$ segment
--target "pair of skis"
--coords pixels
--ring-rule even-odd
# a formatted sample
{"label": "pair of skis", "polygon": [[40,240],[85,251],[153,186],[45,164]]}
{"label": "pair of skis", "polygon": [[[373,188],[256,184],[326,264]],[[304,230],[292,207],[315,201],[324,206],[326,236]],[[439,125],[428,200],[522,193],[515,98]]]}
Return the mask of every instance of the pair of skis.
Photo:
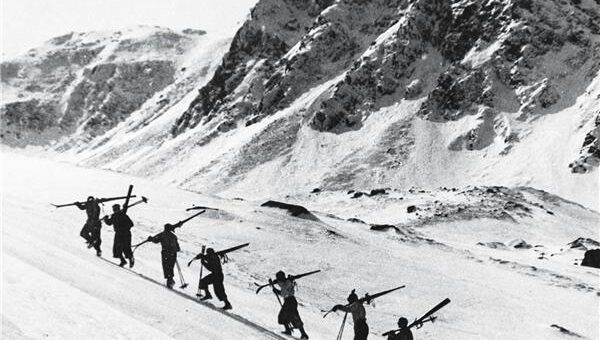
{"label": "pair of skis", "polygon": [[[398,287],[387,290],[371,295],[370,296],[367,292],[363,298],[358,299],[355,303],[369,303],[373,300],[384,295],[388,294],[392,292],[406,287],[403,285]],[[324,318],[329,314],[334,311],[334,308],[331,309],[327,311],[326,311],[323,317]],[[351,303],[344,306],[346,307],[350,307]]]}
{"label": "pair of skis", "polygon": [[[308,272],[304,273],[295,275],[288,275],[287,280],[289,280],[294,281],[307,276],[315,274],[320,272],[320,270],[315,270]],[[279,280],[275,279],[277,280],[270,280],[270,282],[266,284],[262,285],[259,284],[255,282],[255,284],[257,287],[256,294],[257,294],[263,289],[270,286],[274,286],[275,284],[279,283]],[[274,294],[280,306],[284,306],[278,294],[274,290]],[[293,326],[290,322],[286,327],[293,330]]]}
{"label": "pair of skis", "polygon": [[[185,223],[198,216],[206,212],[203,210],[183,220],[179,221],[175,224],[174,223],[174,228],[176,228],[180,227]],[[135,252],[136,249],[144,244],[145,244],[151,240],[147,239],[133,246],[132,252]],[[163,233],[164,232],[161,232],[151,237],[153,238],[157,237]]]}
{"label": "pair of skis", "polygon": [[[404,285],[387,290],[371,295],[367,293],[363,298],[361,298],[354,302],[359,304],[366,303],[368,304],[375,299],[392,292],[406,287]],[[348,312],[345,312],[336,340],[341,340],[342,338],[344,329],[348,314]],[[325,318],[329,314],[334,311],[335,311],[335,307],[334,307],[328,311],[322,311],[326,313],[322,317]],[[343,306],[347,308],[353,304],[347,304]],[[352,293],[356,292],[352,289]]]}
{"label": "pair of skis", "polygon": [[[123,199],[127,199],[128,196],[116,196],[118,197],[101,198],[94,200],[97,202],[101,204],[106,202]],[[73,206],[86,203],[86,201],[80,202],[76,202],[65,204],[57,204],[49,203],[56,208],[60,208],[69,206]],[[134,198],[137,196],[135,195],[133,195],[128,197],[132,198]]]}
{"label": "pair of skis", "polygon": [[[430,322],[435,322],[436,317],[432,315],[452,301],[448,298],[446,298],[422,316],[406,327],[407,330],[413,327],[418,328],[422,327],[423,323]],[[391,330],[382,334],[383,336],[387,336],[395,334],[401,331],[403,329],[394,329],[396,330]]]}
{"label": "pair of skis", "polygon": [[[301,274],[295,275],[288,275],[287,279],[290,280],[294,281],[301,278],[320,272],[320,270],[314,270],[316,271],[312,271]],[[275,280],[263,285],[261,285],[255,282],[255,284],[257,287],[256,294],[257,294],[263,289],[267,287],[272,286],[278,283],[278,280]]]}
{"label": "pair of skis", "polygon": [[[248,246],[249,244],[250,243],[247,243],[229,248],[215,252],[215,254],[219,256],[220,257],[224,257],[228,253],[235,251]],[[204,266],[201,265],[199,273],[198,289],[196,294],[197,298],[202,296],[201,291],[201,282],[203,274],[202,275]],[[188,263],[188,268],[192,263],[194,261],[200,259],[205,255],[206,250],[206,246],[202,245],[201,253],[200,253],[193,258]]]}

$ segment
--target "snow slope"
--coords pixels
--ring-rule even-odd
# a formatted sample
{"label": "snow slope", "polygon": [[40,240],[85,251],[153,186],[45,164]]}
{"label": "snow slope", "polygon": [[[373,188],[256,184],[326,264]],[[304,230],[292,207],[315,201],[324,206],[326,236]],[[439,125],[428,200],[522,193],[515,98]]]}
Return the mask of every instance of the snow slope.
{"label": "snow slope", "polygon": [[[265,283],[279,268],[293,274],[321,268],[322,273],[299,280],[300,311],[311,339],[332,339],[338,331],[342,316],[333,314],[323,320],[321,310],[342,302],[353,287],[361,296],[403,284],[407,287],[385,297],[366,309],[372,338],[393,327],[398,316],[418,317],[447,296],[453,301],[438,313],[439,321],[414,331],[417,339],[563,339],[570,338],[549,325],[557,324],[590,340],[599,338],[598,320],[599,270],[578,266],[584,251],[566,246],[577,237],[598,238],[599,214],[579,205],[531,188],[492,188],[387,190],[384,194],[357,197],[338,190],[271,198],[307,206],[319,220],[313,221],[290,217],[284,210],[260,207],[261,201],[252,201],[252,192],[233,200],[190,192],[142,178],[100,170],[80,168],[47,159],[33,158],[4,148],[2,155],[2,332],[3,338],[110,339],[261,339],[278,337],[263,329],[280,332],[276,320],[278,305],[268,289],[256,296],[253,282]],[[177,231],[183,250],[178,257],[183,265],[205,244],[220,249],[250,241],[250,247],[232,254],[225,267],[227,291],[234,306],[234,318],[192,301],[94,256],[78,235],[85,214],[74,208],[53,209],[48,203],[65,203],[91,195],[103,196],[123,195],[128,184],[135,184],[134,194],[149,196],[150,202],[131,209],[130,214],[136,225],[133,231],[134,243],[161,230],[164,223],[180,220],[191,214],[183,211],[195,204],[219,208],[220,212],[207,212]],[[135,271],[162,283],[159,246],[151,244],[137,249]],[[183,293],[194,296],[198,272],[197,264],[182,269],[190,285]],[[112,229],[103,226],[104,258],[110,260]],[[535,247],[515,250],[510,245],[513,239],[523,239]],[[365,223],[394,226],[377,232]],[[502,242],[506,247],[493,248],[476,243]],[[411,204],[418,209],[413,214],[405,211]],[[351,340],[350,324],[343,338]]]}

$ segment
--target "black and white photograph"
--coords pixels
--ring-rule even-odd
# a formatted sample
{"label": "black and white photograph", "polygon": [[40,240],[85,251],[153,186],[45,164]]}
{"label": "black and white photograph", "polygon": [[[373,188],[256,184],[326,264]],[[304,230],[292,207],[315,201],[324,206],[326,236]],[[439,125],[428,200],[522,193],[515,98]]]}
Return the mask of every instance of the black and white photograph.
{"label": "black and white photograph", "polygon": [[1,338],[8,340],[353,340],[600,340],[600,0],[0,0],[1,59],[0,132],[0,290]]}

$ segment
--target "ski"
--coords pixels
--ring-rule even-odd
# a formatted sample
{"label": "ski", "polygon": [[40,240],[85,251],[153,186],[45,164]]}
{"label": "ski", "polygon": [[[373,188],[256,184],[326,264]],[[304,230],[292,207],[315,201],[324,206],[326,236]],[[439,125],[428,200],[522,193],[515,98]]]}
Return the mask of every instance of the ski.
{"label": "ski", "polygon": [[[180,227],[185,223],[197,216],[202,214],[206,211],[204,210],[201,211],[189,217],[174,224],[174,228],[176,228]],[[147,239],[137,244],[132,246],[132,252],[135,252],[136,249],[142,245],[145,244],[151,240]],[[158,236],[162,234],[162,232],[159,233],[153,236],[153,238]]]}
{"label": "ski", "polygon": [[123,205],[123,209],[124,213],[126,213],[128,208],[129,203],[133,189],[133,185],[129,185],[128,190],[125,201]]}
{"label": "ski", "polygon": [[[420,328],[420,324],[421,325],[426,322],[432,322],[436,319],[431,315],[433,314],[451,302],[452,301],[448,298],[445,299],[430,310],[421,317],[420,318],[415,320],[414,322],[407,326],[407,328],[410,328],[415,327]],[[398,329],[394,330],[392,330],[382,334],[383,336],[387,336],[391,334],[401,331]]]}
{"label": "ski", "polygon": [[[228,253],[234,251],[248,246],[249,244],[250,243],[246,243],[240,245],[222,250],[215,252],[218,256],[224,256]],[[201,257],[204,253],[204,251],[194,257],[193,259],[188,262],[188,267],[190,266],[192,262],[196,260],[201,258]],[[204,250],[204,245],[203,248]]]}
{"label": "ski", "polygon": [[[294,280],[320,272],[322,270],[317,270],[305,273],[296,275],[288,275],[288,279]],[[263,285],[260,285],[257,283],[254,284],[257,286],[256,294],[257,294],[264,288],[269,287],[267,286],[272,286],[277,283],[277,280],[274,281]]]}
{"label": "ski", "polygon": [[[387,290],[371,295],[370,296],[367,292],[364,297],[359,299],[357,302],[360,303],[365,303],[363,302],[369,303],[373,300],[384,295],[388,294],[392,292],[406,287],[403,285],[398,287]],[[332,309],[331,309],[324,314],[323,318],[324,318],[334,310]],[[349,304],[348,304],[344,306],[349,308],[350,304]]]}
{"label": "ski", "polygon": [[[110,201],[122,199],[126,199],[128,197],[126,196],[120,196],[116,197],[104,198],[96,199],[97,203],[102,203]],[[63,204],[57,204],[49,203],[53,206],[57,208],[58,208],[77,205],[87,203],[85,202],[73,202],[75,203]],[[132,198],[136,197],[135,195],[131,195],[133,196],[129,196]]]}

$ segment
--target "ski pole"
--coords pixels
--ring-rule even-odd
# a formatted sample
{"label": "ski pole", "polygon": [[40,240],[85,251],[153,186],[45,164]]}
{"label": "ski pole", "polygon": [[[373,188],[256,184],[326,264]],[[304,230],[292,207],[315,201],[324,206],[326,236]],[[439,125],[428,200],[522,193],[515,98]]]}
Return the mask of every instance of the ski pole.
{"label": "ski pole", "polygon": [[[201,263],[200,272],[199,270],[199,275],[198,290],[196,295],[197,297],[201,297],[201,284],[203,268],[203,266]],[[204,255],[206,247],[205,245],[202,245],[201,254]]]}
{"label": "ski pole", "polygon": [[345,323],[347,318],[348,312],[346,312],[343,318],[340,329],[338,333],[337,340],[341,340],[343,335],[343,331],[345,326]]}
{"label": "ski pole", "polygon": [[134,253],[137,248],[150,241],[148,240],[146,240],[138,244],[134,245],[133,246],[132,253]]}
{"label": "ski pole", "polygon": [[185,288],[189,285],[185,282],[179,263],[176,259],[176,264],[180,278],[181,284],[180,288],[184,289]]}

